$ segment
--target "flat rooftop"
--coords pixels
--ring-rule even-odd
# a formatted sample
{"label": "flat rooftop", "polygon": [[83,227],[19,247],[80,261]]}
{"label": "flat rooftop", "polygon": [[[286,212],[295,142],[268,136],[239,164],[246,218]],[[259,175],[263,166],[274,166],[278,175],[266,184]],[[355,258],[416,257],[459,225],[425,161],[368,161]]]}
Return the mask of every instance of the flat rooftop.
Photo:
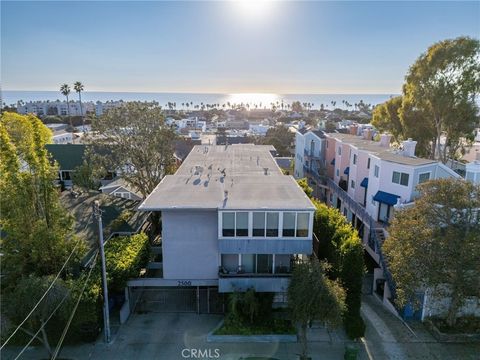
{"label": "flat rooftop", "polygon": [[155,189],[140,206],[139,210],[154,211],[176,209],[257,209],[314,210],[314,205],[291,176],[284,175],[276,163],[271,153],[276,150],[271,146],[246,144],[225,145],[196,145],[174,175],[166,175]]}
{"label": "flat rooftop", "polygon": [[367,151],[383,160],[404,165],[419,166],[435,163],[437,163],[437,160],[406,156],[400,153],[400,151],[390,148],[382,147],[378,141],[367,140],[360,136],[341,133],[329,133],[328,136],[352,145],[361,150]]}

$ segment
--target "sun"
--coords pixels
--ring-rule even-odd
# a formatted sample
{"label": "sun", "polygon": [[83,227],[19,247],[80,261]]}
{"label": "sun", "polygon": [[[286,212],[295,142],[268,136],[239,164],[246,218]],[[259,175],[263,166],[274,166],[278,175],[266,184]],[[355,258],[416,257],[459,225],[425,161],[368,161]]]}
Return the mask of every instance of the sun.
{"label": "sun", "polygon": [[273,1],[274,0],[235,0],[234,2],[237,7],[239,12],[246,16],[251,17],[261,17],[266,16],[268,12]]}

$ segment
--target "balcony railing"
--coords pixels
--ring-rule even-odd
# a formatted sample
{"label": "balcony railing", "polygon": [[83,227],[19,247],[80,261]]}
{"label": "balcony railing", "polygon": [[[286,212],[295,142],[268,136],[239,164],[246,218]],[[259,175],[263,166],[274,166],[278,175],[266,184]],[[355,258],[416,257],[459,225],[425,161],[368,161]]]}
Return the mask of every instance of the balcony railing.
{"label": "balcony railing", "polygon": [[353,199],[331,179],[327,179],[327,184],[334,192],[355,214],[359,218],[361,218],[363,222],[369,224],[370,232],[368,242],[369,245],[379,257],[379,262],[382,266],[383,272],[393,298],[395,299],[396,289],[393,277],[388,267],[388,264],[382,252],[381,242],[378,238],[375,229],[378,223],[374,221],[364,208]]}
{"label": "balcony railing", "polygon": [[230,271],[226,270],[224,266],[220,266],[219,269],[218,274],[220,278],[227,278],[231,277],[238,278],[249,278],[256,277],[254,278],[275,277],[290,277],[294,270],[296,265],[309,261],[305,260],[296,258],[292,258],[289,265],[281,265],[275,266],[275,273],[270,270],[266,272],[259,272],[257,271],[253,272],[249,272],[245,271],[245,267],[242,265],[238,266],[235,271]]}

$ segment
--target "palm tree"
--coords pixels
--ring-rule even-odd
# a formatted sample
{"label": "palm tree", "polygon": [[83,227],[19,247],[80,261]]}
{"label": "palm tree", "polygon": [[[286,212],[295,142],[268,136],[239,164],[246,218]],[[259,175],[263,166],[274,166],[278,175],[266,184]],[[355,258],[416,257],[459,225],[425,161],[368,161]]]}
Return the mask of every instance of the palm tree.
{"label": "palm tree", "polygon": [[84,85],[79,81],[78,81],[74,83],[74,90],[78,93],[79,99],[80,108],[80,112],[82,119],[82,126],[84,133],[85,131],[84,124],[85,126],[84,120],[82,104],[81,96],[81,92],[84,91]]}
{"label": "palm tree", "polygon": [[67,103],[67,112],[71,129],[72,131],[72,141],[73,139],[73,127],[70,115],[69,100],[68,95],[69,97],[70,92],[70,88],[68,84],[62,84],[60,88],[60,92],[66,97]]}

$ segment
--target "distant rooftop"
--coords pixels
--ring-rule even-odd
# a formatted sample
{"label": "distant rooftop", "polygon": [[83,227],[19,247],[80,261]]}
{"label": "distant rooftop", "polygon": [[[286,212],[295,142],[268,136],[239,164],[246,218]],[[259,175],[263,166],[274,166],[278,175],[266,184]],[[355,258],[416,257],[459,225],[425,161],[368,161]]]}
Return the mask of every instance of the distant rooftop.
{"label": "distant rooftop", "polygon": [[341,141],[352,145],[361,150],[367,151],[383,160],[406,165],[417,166],[426,165],[438,162],[435,160],[416,157],[405,156],[398,150],[381,146],[379,141],[367,140],[360,136],[341,133],[330,133],[327,135]]}
{"label": "distant rooftop", "polygon": [[139,209],[149,211],[172,209],[272,209],[313,210],[314,206],[309,199],[291,176],[284,175],[276,163],[271,153],[276,151],[273,147],[268,145],[238,144],[226,146],[215,146],[199,145],[195,146],[175,174],[166,176],[162,181],[143,203]]}

